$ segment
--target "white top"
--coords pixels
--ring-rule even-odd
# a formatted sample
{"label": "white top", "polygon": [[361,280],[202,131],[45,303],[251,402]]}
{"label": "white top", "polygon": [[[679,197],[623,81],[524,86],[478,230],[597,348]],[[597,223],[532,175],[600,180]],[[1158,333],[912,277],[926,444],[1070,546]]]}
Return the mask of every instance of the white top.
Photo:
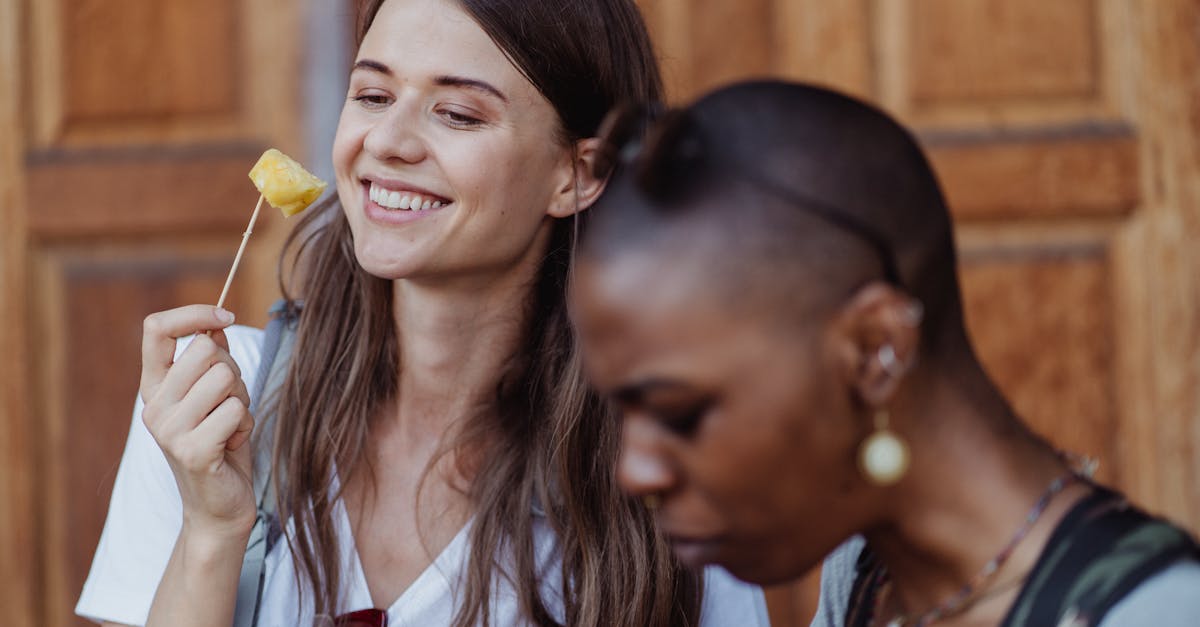
{"label": "white top", "polygon": [[[165,457],[141,420],[143,405],[140,397],[135,404],[129,437],[116,479],[106,523],[76,610],[79,615],[100,622],[143,625],[181,527],[182,507],[178,489]],[[469,534],[465,527],[388,610],[389,625],[398,627],[448,625],[458,607],[455,596],[469,553]],[[311,594],[302,599],[296,584],[295,567],[285,541],[278,541],[266,557],[264,589],[260,607],[260,627],[278,627],[314,624]],[[762,590],[738,581],[719,568],[705,570],[705,596],[702,607],[701,626],[765,627],[769,624]],[[343,559],[345,612],[373,607],[363,571],[357,557],[348,516],[340,501],[335,512]],[[241,370],[248,390],[253,390],[261,355],[262,331],[236,325],[226,330],[231,353]],[[491,610],[495,625],[521,625],[516,592],[503,576],[492,591]],[[555,535],[544,518],[537,517],[534,526],[534,543],[540,573],[562,566]],[[546,577],[542,593],[548,609],[562,621],[561,591],[556,587],[559,577]],[[187,344],[181,340],[178,351]]]}

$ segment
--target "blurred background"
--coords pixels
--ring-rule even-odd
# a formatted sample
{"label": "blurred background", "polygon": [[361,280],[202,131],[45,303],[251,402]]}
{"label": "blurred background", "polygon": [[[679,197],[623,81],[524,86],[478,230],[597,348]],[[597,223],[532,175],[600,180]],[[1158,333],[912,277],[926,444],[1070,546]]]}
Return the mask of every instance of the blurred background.
{"label": "blurred background", "polygon": [[[1200,530],[1200,300],[1200,85],[1200,0],[641,0],[676,101],[737,78],[779,76],[822,82],[877,103],[917,130],[939,170],[957,222],[969,323],[984,361],[1025,417],[1059,446],[1100,459],[1099,475],[1153,510]],[[0,0],[0,620],[6,625],[55,627],[85,624],[71,615],[103,522],[137,387],[141,320],[152,311],[192,302],[215,302],[257,194],[245,174],[264,148],[275,145],[328,177],[328,151],[353,53],[353,0]],[[261,325],[278,292],[275,263],[289,224],[272,211],[260,219],[229,304],[243,323]],[[772,615],[780,625],[808,625],[815,589],[813,577],[769,592]]]}

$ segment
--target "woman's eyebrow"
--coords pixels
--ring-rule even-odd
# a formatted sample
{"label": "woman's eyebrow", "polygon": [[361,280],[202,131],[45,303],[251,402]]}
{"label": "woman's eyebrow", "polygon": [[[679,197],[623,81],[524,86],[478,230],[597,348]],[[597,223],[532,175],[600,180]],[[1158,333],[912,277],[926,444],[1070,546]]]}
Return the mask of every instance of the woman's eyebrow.
{"label": "woman's eyebrow", "polygon": [[[439,86],[471,89],[483,92],[494,97],[508,105],[509,99],[497,88],[482,80],[450,75],[442,75],[434,78],[434,84]],[[369,59],[361,59],[356,62],[351,71],[364,70],[382,74],[390,77],[394,75],[390,67],[381,62]]]}
{"label": "woman's eyebrow", "polygon": [[443,75],[435,78],[434,83],[440,86],[463,88],[477,90],[493,96],[497,98],[505,104],[509,102],[508,98],[498,89],[485,81],[457,76]]}
{"label": "woman's eyebrow", "polygon": [[393,74],[392,70],[386,64],[376,61],[368,59],[361,59],[356,62],[352,69],[352,70],[364,70],[371,71],[383,74],[387,76],[392,76]]}

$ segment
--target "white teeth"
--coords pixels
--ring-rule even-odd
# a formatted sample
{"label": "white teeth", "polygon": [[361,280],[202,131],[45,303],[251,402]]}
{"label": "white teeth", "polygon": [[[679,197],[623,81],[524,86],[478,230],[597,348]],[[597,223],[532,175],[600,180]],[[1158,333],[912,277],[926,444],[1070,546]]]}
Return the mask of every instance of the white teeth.
{"label": "white teeth", "polygon": [[439,200],[435,200],[418,195],[396,191],[389,191],[373,183],[369,187],[369,197],[371,201],[376,203],[383,207],[394,210],[404,210],[421,211],[439,208],[447,204]]}

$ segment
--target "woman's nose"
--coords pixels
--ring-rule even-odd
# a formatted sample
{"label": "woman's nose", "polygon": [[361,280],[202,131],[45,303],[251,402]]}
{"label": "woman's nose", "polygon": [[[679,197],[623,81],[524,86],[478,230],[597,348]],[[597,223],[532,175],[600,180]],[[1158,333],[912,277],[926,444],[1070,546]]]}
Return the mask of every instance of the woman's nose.
{"label": "woman's nose", "polygon": [[384,114],[377,117],[367,132],[364,141],[364,149],[373,157],[382,162],[397,160],[409,163],[418,163],[427,157],[427,144],[420,132],[420,117],[415,105],[398,100]]}
{"label": "woman's nose", "polygon": [[617,477],[620,487],[629,494],[636,497],[651,496],[661,496],[673,489],[677,480],[675,472],[658,445],[659,435],[655,426],[647,419],[627,415],[623,420],[621,453],[618,460]]}

